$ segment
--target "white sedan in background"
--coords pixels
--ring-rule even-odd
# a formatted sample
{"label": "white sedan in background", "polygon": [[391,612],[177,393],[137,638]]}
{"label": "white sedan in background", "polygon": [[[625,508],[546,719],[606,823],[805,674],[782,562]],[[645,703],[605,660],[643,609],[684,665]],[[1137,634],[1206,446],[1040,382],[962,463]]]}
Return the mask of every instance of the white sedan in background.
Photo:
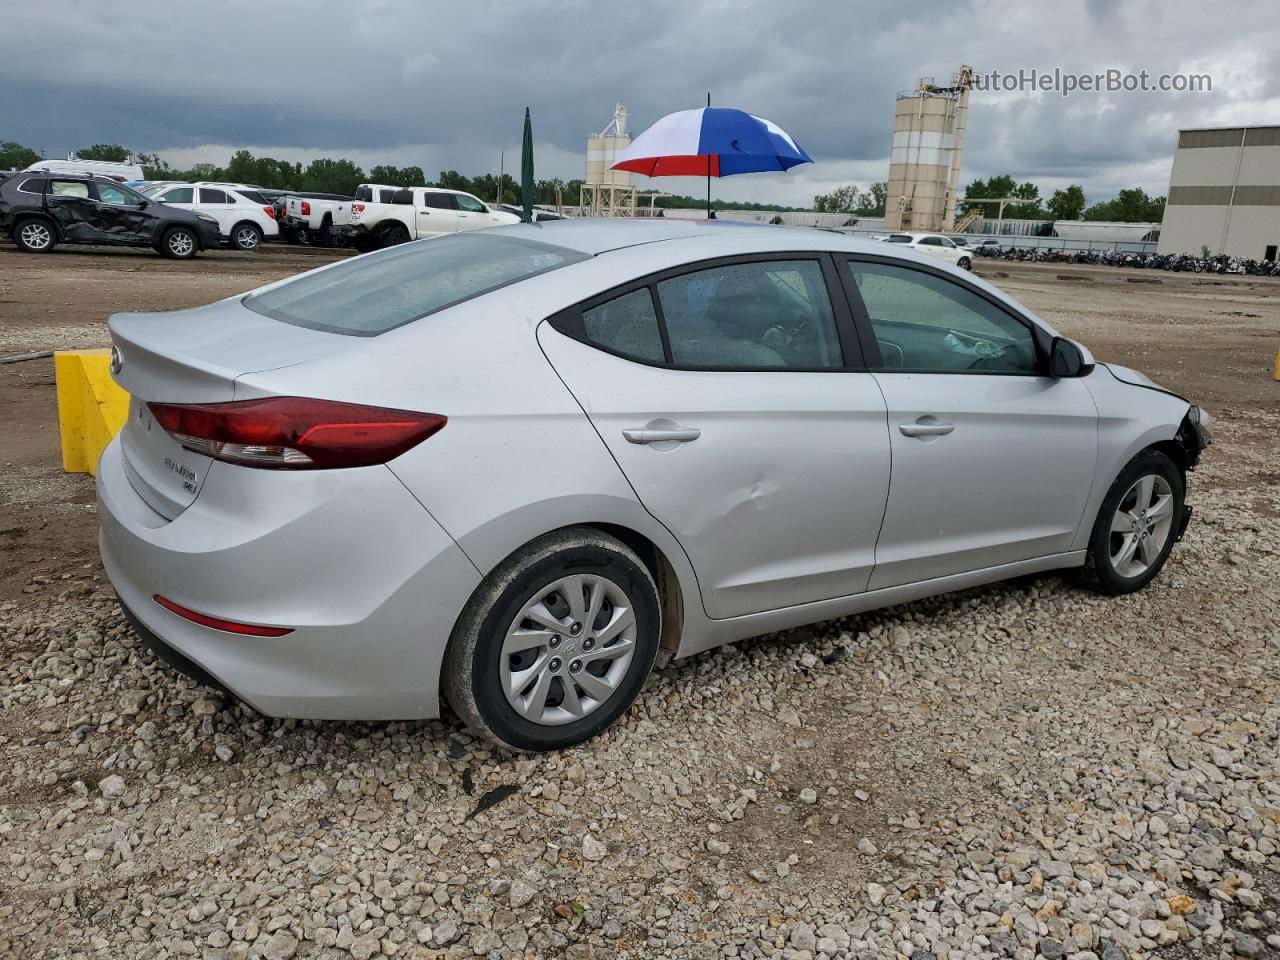
{"label": "white sedan in background", "polygon": [[901,244],[964,269],[971,269],[972,253],[964,247],[958,245],[948,237],[937,234],[906,232],[892,233],[886,238],[886,242]]}

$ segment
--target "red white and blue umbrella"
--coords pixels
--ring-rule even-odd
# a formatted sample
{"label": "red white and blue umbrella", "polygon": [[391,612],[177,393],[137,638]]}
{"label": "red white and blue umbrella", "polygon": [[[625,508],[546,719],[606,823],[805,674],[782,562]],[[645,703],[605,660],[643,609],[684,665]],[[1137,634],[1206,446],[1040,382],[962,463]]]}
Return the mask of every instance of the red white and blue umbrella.
{"label": "red white and blue umbrella", "polygon": [[611,168],[653,177],[670,176],[706,176],[708,180],[708,213],[710,217],[710,178],[748,173],[785,171],[797,165],[814,162],[786,131],[770,121],[741,110],[709,107],[676,112],[663,117],[635,139],[617,158]]}

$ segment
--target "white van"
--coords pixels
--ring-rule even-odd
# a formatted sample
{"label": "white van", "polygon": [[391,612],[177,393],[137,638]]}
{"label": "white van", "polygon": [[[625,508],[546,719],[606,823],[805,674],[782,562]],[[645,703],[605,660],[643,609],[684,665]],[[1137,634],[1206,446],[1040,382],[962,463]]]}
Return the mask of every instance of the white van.
{"label": "white van", "polygon": [[102,161],[68,159],[64,160],[43,159],[28,166],[25,170],[70,174],[103,175],[124,182],[145,179],[141,165],[134,163],[121,163]]}

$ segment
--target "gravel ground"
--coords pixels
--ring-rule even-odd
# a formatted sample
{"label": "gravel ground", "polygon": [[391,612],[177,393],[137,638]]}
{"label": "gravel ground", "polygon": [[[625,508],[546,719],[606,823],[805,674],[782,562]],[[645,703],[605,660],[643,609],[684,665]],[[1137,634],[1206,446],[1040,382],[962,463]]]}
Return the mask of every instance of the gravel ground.
{"label": "gravel ground", "polygon": [[1275,462],[1280,413],[1274,400],[1228,405],[1212,449],[1188,486],[1197,517],[1160,578],[1135,597],[1102,599],[1060,576],[1036,577],[754,640],[659,670],[630,714],[607,734],[568,753],[530,758],[501,754],[467,736],[453,719],[411,724],[308,723],[265,719],[184,681],[136,644],[93,560],[28,577],[0,614],[0,957],[44,958],[553,957],[1013,958],[1017,960],[1280,957],[1280,497]]}

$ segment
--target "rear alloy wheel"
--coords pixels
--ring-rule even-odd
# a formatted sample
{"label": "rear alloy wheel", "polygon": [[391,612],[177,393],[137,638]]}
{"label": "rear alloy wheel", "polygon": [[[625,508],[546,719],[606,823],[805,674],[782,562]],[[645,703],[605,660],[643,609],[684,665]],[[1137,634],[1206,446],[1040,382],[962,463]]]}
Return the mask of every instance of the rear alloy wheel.
{"label": "rear alloy wheel", "polygon": [[235,249],[246,252],[255,252],[262,240],[263,236],[261,229],[252,223],[245,222],[236,225],[233,229],[231,235],[231,244]]}
{"label": "rear alloy wheel", "polygon": [[21,249],[27,252],[38,253],[48,253],[57,245],[57,240],[52,227],[44,220],[29,219],[20,222],[13,232],[13,238],[16,245]]}
{"label": "rear alloy wheel", "polygon": [[1116,594],[1135,592],[1151,581],[1164,565],[1176,539],[1184,501],[1184,480],[1182,472],[1168,456],[1158,451],[1148,450],[1135,457],[1113,484],[1102,504],[1091,538],[1086,569],[1102,592]]}
{"label": "rear alloy wheel", "polygon": [[185,227],[174,227],[165,233],[160,246],[160,251],[164,256],[174,259],[189,259],[194,257],[198,248],[197,240],[193,231]]}
{"label": "rear alloy wheel", "polygon": [[654,579],[634,552],[613,538],[586,528],[553,533],[516,552],[486,579],[460,619],[445,658],[444,687],[449,703],[473,731],[501,746],[520,751],[542,751],[566,748],[600,733],[631,705],[652,668],[660,636],[660,608]]}

